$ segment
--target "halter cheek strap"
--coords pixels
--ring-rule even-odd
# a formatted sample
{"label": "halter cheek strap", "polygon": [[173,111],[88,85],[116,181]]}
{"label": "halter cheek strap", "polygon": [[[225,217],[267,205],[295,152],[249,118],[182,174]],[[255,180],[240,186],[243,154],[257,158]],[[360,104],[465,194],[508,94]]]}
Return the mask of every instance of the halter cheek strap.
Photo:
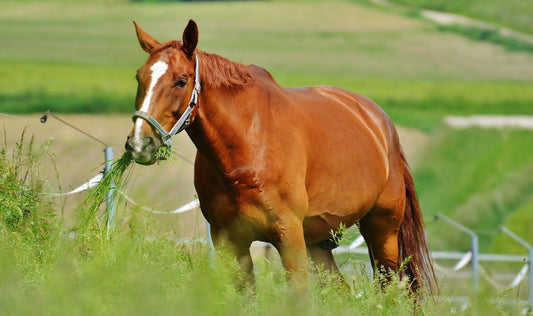
{"label": "halter cheek strap", "polygon": [[149,125],[156,129],[159,134],[164,145],[169,149],[171,148],[171,143],[170,139],[175,135],[179,133],[188,127],[191,123],[192,113],[197,104],[198,97],[201,89],[199,74],[199,64],[198,55],[196,55],[195,74],[195,83],[192,94],[190,100],[186,109],[172,128],[168,133],[150,114],[143,111],[137,111],[133,113],[132,118],[134,122],[138,118],[144,119]]}

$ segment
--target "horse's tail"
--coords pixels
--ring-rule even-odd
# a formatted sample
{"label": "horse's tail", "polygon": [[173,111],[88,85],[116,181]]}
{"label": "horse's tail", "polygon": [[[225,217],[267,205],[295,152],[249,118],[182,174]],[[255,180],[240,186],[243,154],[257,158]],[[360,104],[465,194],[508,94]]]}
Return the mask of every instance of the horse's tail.
{"label": "horse's tail", "polygon": [[404,270],[403,273],[407,275],[411,282],[411,289],[417,291],[423,288],[427,290],[430,294],[434,294],[437,289],[437,283],[428,246],[427,236],[425,232],[425,228],[411,172],[403,152],[401,152],[405,185],[406,203],[404,217],[398,234],[399,263],[403,265]]}

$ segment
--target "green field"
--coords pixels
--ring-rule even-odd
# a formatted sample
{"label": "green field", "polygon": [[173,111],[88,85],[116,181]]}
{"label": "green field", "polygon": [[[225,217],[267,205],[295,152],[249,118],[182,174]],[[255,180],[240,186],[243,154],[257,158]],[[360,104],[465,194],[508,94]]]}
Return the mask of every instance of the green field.
{"label": "green field", "polygon": [[499,0],[471,0],[467,1],[457,0],[393,0],[390,2],[395,2],[409,5],[414,7],[430,9],[459,14],[472,18],[489,22],[523,32],[533,34],[533,25],[531,22],[531,17],[533,14],[533,6],[526,1],[516,0],[506,1],[504,5]]}
{"label": "green field", "polygon": [[47,1],[39,3],[29,2],[0,2],[0,41],[4,44],[0,54],[0,100],[3,111],[19,113],[41,112],[47,109],[60,112],[131,112],[135,85],[133,75],[145,58],[145,54],[138,46],[131,21],[135,19],[147,30],[161,40],[179,38],[188,18],[196,18],[200,28],[200,48],[241,62],[258,64],[268,69],[281,84],[290,87],[317,84],[332,84],[366,95],[381,104],[399,124],[429,128],[444,113],[466,114],[475,113],[497,113],[506,114],[531,113],[530,101],[533,93],[529,88],[533,72],[533,56],[526,53],[511,53],[496,45],[472,42],[459,36],[440,32],[432,25],[407,17],[345,2],[320,2],[306,3],[292,2],[198,3],[157,4],[117,2],[110,5]]}
{"label": "green field", "polygon": [[[159,40],[179,39],[188,19],[194,17],[200,28],[199,49],[245,63],[263,66],[284,86],[331,84],[362,94],[378,102],[398,125],[419,130],[428,141],[420,145],[413,169],[423,211],[427,219],[430,240],[434,249],[468,250],[468,240],[430,219],[439,212],[446,214],[480,233],[482,252],[523,254],[526,250],[495,233],[502,223],[533,244],[533,231],[528,227],[533,209],[533,132],[513,129],[487,130],[476,128],[455,131],[441,123],[445,115],[497,114],[506,115],[533,115],[533,53],[508,50],[500,45],[466,38],[458,34],[442,31],[433,24],[399,10],[368,5],[363,1],[148,2],[110,1],[26,1],[0,1],[0,112],[12,114],[41,113],[49,109],[56,113],[132,113],[136,87],[134,73],[147,57],[139,47],[131,21],[135,19],[147,31]],[[44,307],[47,315],[69,310],[74,314],[167,314],[175,310],[201,314],[302,314],[364,314],[413,315],[412,303],[397,287],[385,293],[376,292],[360,270],[352,293],[339,297],[336,286],[323,280],[313,285],[311,304],[292,298],[279,268],[266,261],[259,264],[260,282],[257,296],[237,292],[229,281],[235,277],[232,265],[218,264],[219,270],[210,268],[209,257],[202,245],[187,246],[167,241],[165,234],[174,238],[174,232],[152,231],[152,220],[131,210],[120,214],[121,228],[110,242],[96,233],[86,238],[65,240],[73,220],[61,217],[71,212],[58,204],[48,204],[38,196],[50,179],[50,171],[43,178],[32,170],[35,182],[25,182],[3,174],[0,183],[3,192],[0,224],[0,314],[37,313]],[[533,8],[527,1],[511,4],[488,0],[484,6],[477,1],[442,1],[434,8],[469,15],[531,34],[531,24],[523,20]],[[517,311],[497,304],[479,304],[466,311],[476,314],[504,311],[512,314]],[[2,150],[0,169],[10,171],[14,144],[8,143]],[[450,305],[423,306],[425,314],[447,314]],[[60,177],[81,168],[61,162],[57,169]],[[82,159],[79,149],[64,147],[61,155]],[[121,145],[126,133],[121,131],[109,141]],[[22,131],[9,129],[1,138],[18,137]],[[34,196],[20,188],[36,185]],[[136,185],[153,194],[148,185],[140,180]],[[179,184],[190,183],[190,179],[180,173]],[[145,236],[159,234],[154,243],[146,241]],[[404,0],[413,6],[426,7],[425,3]],[[84,168],[80,180],[90,177]],[[76,293],[77,299],[71,300],[68,293]],[[202,297],[208,297],[212,304],[205,304]]]}

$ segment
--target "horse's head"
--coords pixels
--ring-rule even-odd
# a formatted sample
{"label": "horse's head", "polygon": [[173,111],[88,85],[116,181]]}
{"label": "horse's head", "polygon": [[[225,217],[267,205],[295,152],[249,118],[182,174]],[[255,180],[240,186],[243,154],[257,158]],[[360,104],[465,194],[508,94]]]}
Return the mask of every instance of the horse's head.
{"label": "horse's head", "polygon": [[171,41],[161,44],[143,30],[134,22],[138,39],[143,50],[150,54],[148,61],[137,71],[138,86],[135,104],[137,112],[133,115],[134,126],[126,141],[125,147],[132,155],[136,162],[147,165],[152,164],[158,160],[158,149],[163,146],[170,147],[170,137],[188,126],[193,117],[193,110],[197,100],[199,91],[198,62],[196,54],[196,48],[198,40],[198,28],[194,21],[190,20],[184,31],[182,42],[176,41]]}

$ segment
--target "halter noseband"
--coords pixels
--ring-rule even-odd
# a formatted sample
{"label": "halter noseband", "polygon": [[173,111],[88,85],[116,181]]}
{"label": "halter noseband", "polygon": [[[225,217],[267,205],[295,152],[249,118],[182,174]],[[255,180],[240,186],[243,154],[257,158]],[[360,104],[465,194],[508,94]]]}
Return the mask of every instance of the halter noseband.
{"label": "halter noseband", "polygon": [[[143,111],[137,111],[133,113],[132,118],[134,122],[138,118],[143,119],[152,127],[158,132],[164,145],[169,149],[171,148],[171,143],[170,139],[175,135],[179,133],[188,127],[191,123],[191,119],[192,113],[197,103],[198,98],[201,88],[199,76],[199,64],[198,55],[196,55],[195,74],[195,83],[193,91],[189,102],[187,108],[169,132],[168,132],[149,114]],[[160,159],[165,159],[164,157],[160,157]]]}

